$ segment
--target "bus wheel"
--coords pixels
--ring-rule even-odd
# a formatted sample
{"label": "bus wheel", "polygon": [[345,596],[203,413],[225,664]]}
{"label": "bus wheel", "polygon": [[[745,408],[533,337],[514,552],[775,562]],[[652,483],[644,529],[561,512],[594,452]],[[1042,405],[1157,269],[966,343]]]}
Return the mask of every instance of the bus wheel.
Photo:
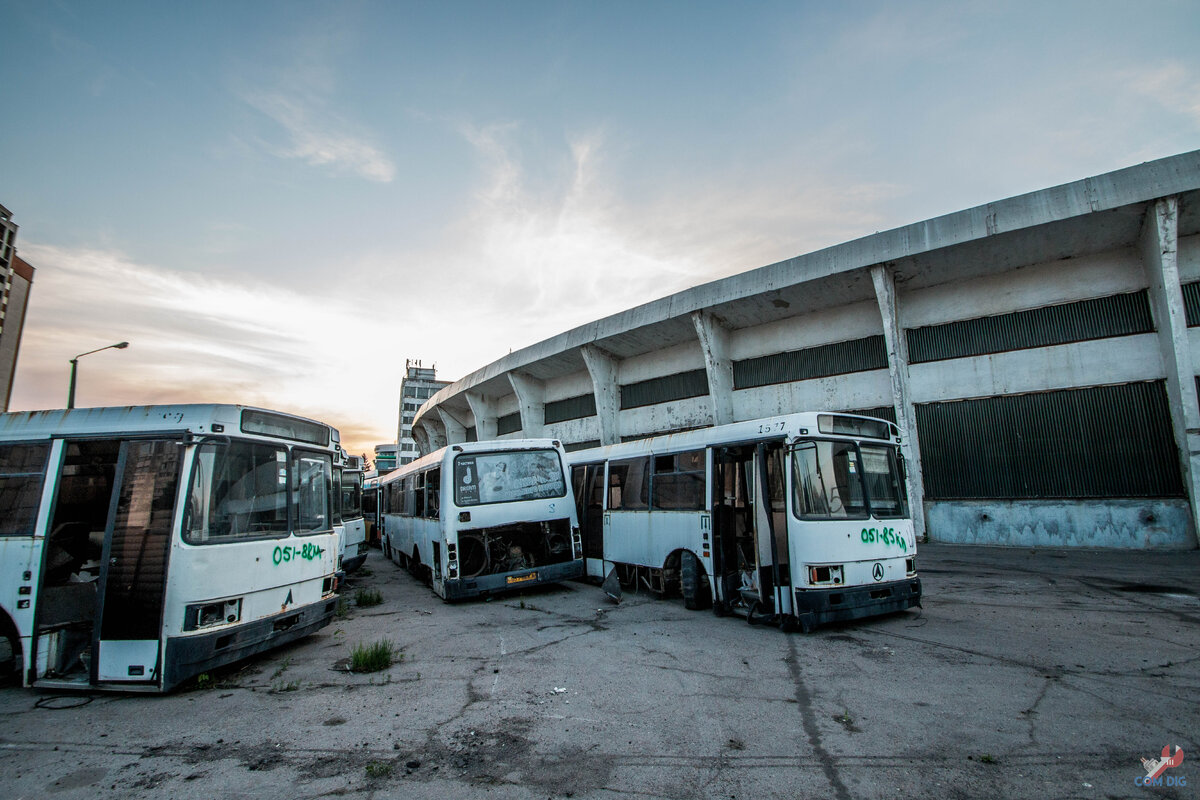
{"label": "bus wheel", "polygon": [[685,607],[690,610],[699,610],[707,607],[711,601],[711,589],[703,567],[693,553],[684,550],[680,558],[680,585]]}

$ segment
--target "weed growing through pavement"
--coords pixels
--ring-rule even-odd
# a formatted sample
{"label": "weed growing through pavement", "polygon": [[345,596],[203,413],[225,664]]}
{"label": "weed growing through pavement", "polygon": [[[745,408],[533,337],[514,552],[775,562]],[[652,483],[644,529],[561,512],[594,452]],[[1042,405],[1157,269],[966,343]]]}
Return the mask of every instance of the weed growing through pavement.
{"label": "weed growing through pavement", "polygon": [[355,602],[358,607],[367,607],[379,605],[383,602],[382,594],[376,589],[358,589],[355,595]]}
{"label": "weed growing through pavement", "polygon": [[369,644],[357,644],[352,649],[350,663],[350,669],[354,672],[374,672],[386,669],[402,658],[402,654],[397,649],[394,643],[386,639]]}

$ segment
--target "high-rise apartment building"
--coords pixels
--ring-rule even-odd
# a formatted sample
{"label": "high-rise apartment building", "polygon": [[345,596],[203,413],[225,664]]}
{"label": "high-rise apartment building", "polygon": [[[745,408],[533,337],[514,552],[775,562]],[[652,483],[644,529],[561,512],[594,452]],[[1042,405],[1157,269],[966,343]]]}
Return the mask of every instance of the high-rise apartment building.
{"label": "high-rise apartment building", "polygon": [[3,403],[2,411],[7,411],[13,383],[26,309],[35,269],[17,255],[15,242],[18,226],[12,222],[11,211],[0,205],[0,278],[3,282],[0,294],[0,399]]}
{"label": "high-rise apartment building", "polygon": [[396,464],[401,465],[414,461],[418,454],[417,444],[412,435],[413,418],[423,403],[440,389],[446,386],[451,382],[436,380],[436,367],[424,368],[420,361],[406,360],[406,374],[402,380],[397,441],[399,450]]}

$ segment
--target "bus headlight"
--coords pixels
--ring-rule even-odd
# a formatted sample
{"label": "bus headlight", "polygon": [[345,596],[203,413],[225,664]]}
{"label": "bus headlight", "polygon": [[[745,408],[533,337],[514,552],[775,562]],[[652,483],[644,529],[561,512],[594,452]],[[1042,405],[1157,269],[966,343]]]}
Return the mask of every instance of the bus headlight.
{"label": "bus headlight", "polygon": [[914,576],[916,573],[916,564],[915,557],[906,559],[906,572],[907,576]]}
{"label": "bus headlight", "polygon": [[809,583],[812,585],[841,585],[843,582],[843,565],[828,565],[826,566],[809,566],[808,570],[809,574]]}
{"label": "bus headlight", "polygon": [[241,619],[242,598],[234,599],[203,604],[191,604],[186,606],[185,613],[184,631],[189,631],[226,624],[233,624]]}
{"label": "bus headlight", "polygon": [[573,558],[580,558],[582,554],[582,545],[580,529],[577,527],[572,527],[572,538]]}

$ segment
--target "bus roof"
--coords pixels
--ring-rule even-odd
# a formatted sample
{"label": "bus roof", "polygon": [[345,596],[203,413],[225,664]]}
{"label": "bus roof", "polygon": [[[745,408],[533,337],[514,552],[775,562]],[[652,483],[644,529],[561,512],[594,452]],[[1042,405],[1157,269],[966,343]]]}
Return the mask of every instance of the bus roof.
{"label": "bus roof", "polygon": [[[261,435],[320,444],[317,440],[325,432],[325,446],[337,446],[340,436],[338,430],[321,422],[291,414],[247,406],[227,404],[177,404],[165,405],[84,408],[0,413],[0,439],[8,441],[95,435],[186,431],[194,434]],[[293,437],[279,432],[267,433],[262,426],[272,421],[301,423],[295,432],[303,434]],[[244,412],[251,412],[251,419],[259,421],[258,430],[252,424],[249,430],[243,430]]]}
{"label": "bus roof", "polygon": [[[836,412],[813,411],[793,413],[655,436],[567,453],[568,463],[575,464],[606,460],[611,458],[694,450],[714,445],[742,443],[759,440],[793,438],[804,435],[873,439],[899,442],[897,427],[885,420],[859,415]],[[847,421],[862,420],[883,425],[889,436],[883,437],[837,429],[823,421]]]}

